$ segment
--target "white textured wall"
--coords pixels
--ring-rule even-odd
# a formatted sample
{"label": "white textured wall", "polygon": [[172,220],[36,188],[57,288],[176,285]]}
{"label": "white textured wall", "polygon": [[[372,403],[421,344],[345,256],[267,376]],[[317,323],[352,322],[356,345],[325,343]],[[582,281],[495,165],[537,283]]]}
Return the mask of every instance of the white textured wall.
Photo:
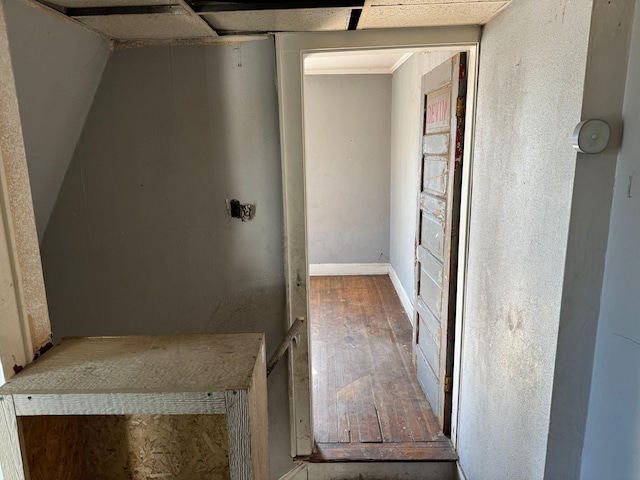
{"label": "white textured wall", "polygon": [[414,293],[414,258],[416,229],[418,177],[421,155],[420,141],[421,137],[421,82],[422,76],[452,56],[456,52],[432,52],[428,53],[416,53],[393,73],[392,88],[391,161],[390,212],[390,262],[409,298],[413,301]]}
{"label": "white textured wall", "polygon": [[391,75],[306,75],[304,82],[306,202],[307,208],[308,255],[310,264],[343,263],[387,263],[389,258],[389,166],[391,111]]}
{"label": "white textured wall", "polygon": [[512,478],[541,479],[544,474],[553,377],[576,154],[571,147],[570,138],[575,124],[580,120],[591,9],[591,1],[556,0],[516,1],[485,27],[481,42],[469,248],[462,354],[458,439],[460,462],[468,478],[475,480]]}
{"label": "white textured wall", "polygon": [[3,0],[29,172],[38,237],[42,238],[66,171],[71,160],[109,55],[109,43],[96,33],[70,21],[63,21],[20,0]]}
{"label": "white textured wall", "polygon": [[635,16],[623,111],[624,129],[624,140],[618,157],[599,319],[586,434],[582,456],[581,479],[586,480],[612,479],[619,480],[640,479],[640,377],[640,296],[637,289],[640,284],[640,257],[639,252],[640,220],[640,5],[636,1]]}

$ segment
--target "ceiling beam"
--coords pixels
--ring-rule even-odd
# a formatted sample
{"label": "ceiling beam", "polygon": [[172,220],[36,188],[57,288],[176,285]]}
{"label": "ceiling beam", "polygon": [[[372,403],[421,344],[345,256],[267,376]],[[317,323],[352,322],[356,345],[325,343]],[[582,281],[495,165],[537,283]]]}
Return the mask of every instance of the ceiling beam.
{"label": "ceiling beam", "polygon": [[178,5],[144,5],[142,6],[120,6],[98,7],[66,7],[62,12],[71,17],[88,16],[119,15],[168,14],[181,14],[185,13],[184,9]]}
{"label": "ceiling beam", "polygon": [[362,9],[358,8],[359,9],[352,9],[351,12],[348,26],[348,30],[356,30],[358,25],[358,23],[362,13]]}
{"label": "ceiling beam", "polygon": [[193,9],[197,13],[213,13],[217,12],[269,10],[300,9],[325,8],[335,8],[362,7],[365,0],[296,0],[260,1],[254,0],[227,2],[222,1],[202,0],[191,0],[190,3]]}

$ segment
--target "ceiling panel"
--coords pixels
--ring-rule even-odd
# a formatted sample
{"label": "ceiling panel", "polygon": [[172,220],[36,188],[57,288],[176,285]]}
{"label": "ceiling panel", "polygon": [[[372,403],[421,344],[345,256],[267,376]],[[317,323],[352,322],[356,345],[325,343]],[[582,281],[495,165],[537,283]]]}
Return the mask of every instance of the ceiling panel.
{"label": "ceiling panel", "polygon": [[302,31],[335,31],[347,29],[352,8],[313,8],[311,9],[274,10],[251,11],[221,12],[202,15],[217,31],[246,32],[250,31],[259,32]]}
{"label": "ceiling panel", "polygon": [[135,15],[108,15],[76,17],[73,18],[101,32],[114,39],[126,40],[131,39],[169,39],[210,37],[215,35],[207,25],[195,16],[184,14],[139,14]]}
{"label": "ceiling panel", "polygon": [[108,7],[145,6],[178,4],[178,1],[170,0],[46,0],[46,2],[57,6],[69,8],[85,8]]}
{"label": "ceiling panel", "polygon": [[372,6],[360,21],[358,27],[364,29],[382,28],[409,27],[444,26],[457,25],[480,25],[486,23],[502,9],[508,2],[504,1],[494,2],[488,2],[405,5],[391,6]]}

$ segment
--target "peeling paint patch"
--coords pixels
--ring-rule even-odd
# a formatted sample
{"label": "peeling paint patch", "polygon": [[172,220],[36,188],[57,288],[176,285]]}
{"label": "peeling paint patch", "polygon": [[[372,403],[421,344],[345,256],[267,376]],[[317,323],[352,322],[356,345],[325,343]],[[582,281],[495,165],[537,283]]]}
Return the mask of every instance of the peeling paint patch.
{"label": "peeling paint patch", "polygon": [[36,360],[53,347],[53,343],[51,339],[50,341],[40,347],[34,354],[34,360]]}
{"label": "peeling paint patch", "polygon": [[627,197],[630,198],[632,197],[632,185],[634,177],[634,176],[636,172],[635,171],[629,176],[629,180],[627,192]]}

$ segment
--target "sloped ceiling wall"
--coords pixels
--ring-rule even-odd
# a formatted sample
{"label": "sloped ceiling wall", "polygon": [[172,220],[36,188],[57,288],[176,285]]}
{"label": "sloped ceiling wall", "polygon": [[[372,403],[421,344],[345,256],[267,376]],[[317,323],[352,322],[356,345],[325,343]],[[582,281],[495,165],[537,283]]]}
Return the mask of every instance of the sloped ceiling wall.
{"label": "sloped ceiling wall", "polygon": [[25,145],[38,235],[41,240],[65,174],[72,157],[109,55],[109,42],[96,33],[69,20],[60,21],[40,9],[35,9],[21,0],[3,0]]}

